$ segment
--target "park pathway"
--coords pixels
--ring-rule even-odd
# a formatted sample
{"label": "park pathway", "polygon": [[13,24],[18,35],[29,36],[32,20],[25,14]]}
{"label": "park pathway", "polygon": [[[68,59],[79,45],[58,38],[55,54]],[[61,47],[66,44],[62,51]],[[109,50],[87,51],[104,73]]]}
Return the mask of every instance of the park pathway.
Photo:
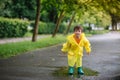
{"label": "park pathway", "polygon": [[[98,77],[92,77],[96,79],[94,80],[120,80],[120,33],[116,32],[111,32],[106,34],[100,35],[96,35],[89,38],[91,42],[92,46],[92,52],[90,56],[85,55],[83,61],[84,66],[88,67],[99,72],[100,73]],[[91,79],[89,80],[93,80],[95,79]]]}
{"label": "park pathway", "polygon": [[[15,42],[28,41],[32,40],[32,36],[30,37],[26,37],[18,38],[20,37],[16,38],[10,38],[0,39],[0,44],[11,43]],[[41,39],[49,36],[51,35],[41,35],[36,38]]]}
{"label": "park pathway", "polygon": [[[62,46],[61,44],[50,47],[44,48],[37,50],[29,52],[24,53],[24,54],[12,57],[8,59],[0,59],[0,80],[67,80],[67,78],[61,77],[56,77],[52,75],[53,72],[60,67],[65,66],[67,66],[67,60],[66,56],[62,55],[60,50]],[[100,35],[96,35],[87,38],[90,40],[92,47],[92,52],[89,56],[85,54],[83,58],[83,66],[90,68],[99,72],[100,73],[99,76],[95,76],[85,77],[85,80],[120,80],[120,33],[116,32],[111,32],[106,34]]]}

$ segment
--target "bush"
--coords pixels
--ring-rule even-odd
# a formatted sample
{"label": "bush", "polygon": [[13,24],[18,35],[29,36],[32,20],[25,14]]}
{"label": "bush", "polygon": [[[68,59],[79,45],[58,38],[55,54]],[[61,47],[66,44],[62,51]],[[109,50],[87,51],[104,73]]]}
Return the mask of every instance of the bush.
{"label": "bush", "polygon": [[17,37],[23,37],[24,35],[27,31],[27,27],[29,24],[29,22],[17,19],[12,19],[4,18],[0,18],[0,38],[4,38]]}
{"label": "bush", "polygon": [[89,32],[93,29],[92,28],[87,26],[83,26],[83,31],[85,32]]}
{"label": "bush", "polygon": [[61,33],[65,33],[67,26],[65,23],[61,23],[59,27],[59,28],[58,32]]}
{"label": "bush", "polygon": [[[54,29],[55,29],[55,24],[50,22],[48,23],[43,22],[39,22],[38,34],[49,34],[53,33]],[[34,27],[34,22],[32,20],[31,25],[32,29]],[[34,30],[32,30],[32,31],[33,31]]]}
{"label": "bush", "polygon": [[54,32],[55,28],[55,24],[50,22],[46,24],[48,25],[47,26],[46,29],[48,34],[52,34]]}
{"label": "bush", "polygon": [[[82,26],[83,32],[88,32],[92,30],[92,28],[87,26],[81,25],[80,24],[81,28]],[[74,28],[78,23],[73,23],[70,28],[70,31],[68,32],[73,32]]]}
{"label": "bush", "polygon": [[[54,32],[55,28],[55,24],[51,22],[46,22],[48,23],[42,22],[40,22],[39,25],[38,33],[41,34],[52,34]],[[63,24],[60,24],[59,28],[58,33],[63,33],[64,32],[66,28],[65,24],[61,23]],[[34,27],[34,22],[32,20],[31,25],[32,29]],[[33,31],[34,30],[32,30],[32,31]]]}

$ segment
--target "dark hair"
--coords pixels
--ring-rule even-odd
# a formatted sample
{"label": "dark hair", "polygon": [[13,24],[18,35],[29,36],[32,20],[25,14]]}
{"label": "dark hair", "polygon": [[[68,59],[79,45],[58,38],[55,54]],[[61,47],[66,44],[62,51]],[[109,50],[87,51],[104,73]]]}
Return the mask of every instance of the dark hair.
{"label": "dark hair", "polygon": [[82,27],[79,25],[78,25],[74,27],[74,31],[77,30],[79,30],[79,28],[82,32]]}

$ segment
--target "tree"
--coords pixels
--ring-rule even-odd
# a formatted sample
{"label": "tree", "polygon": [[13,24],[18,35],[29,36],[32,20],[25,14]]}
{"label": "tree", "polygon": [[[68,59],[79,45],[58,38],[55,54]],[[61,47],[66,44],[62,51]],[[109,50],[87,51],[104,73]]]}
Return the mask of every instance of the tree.
{"label": "tree", "polygon": [[93,24],[97,25],[95,26],[97,27],[101,26],[99,27],[105,27],[109,25],[110,25],[110,21],[111,19],[109,15],[103,10],[98,10],[97,8],[93,7],[92,6],[93,9],[92,10],[88,10],[85,12],[84,13],[81,17],[80,19],[80,23],[84,24],[85,23],[89,24],[89,26],[90,28],[91,26],[90,25]]}
{"label": "tree", "polygon": [[[59,13],[58,11],[58,16],[57,21],[55,27],[55,29],[52,35],[52,37],[56,37],[55,36],[59,28],[59,26],[61,22],[62,18],[63,19],[65,12],[66,6],[64,2],[64,0],[60,0],[62,1],[56,2],[56,9],[58,9]],[[56,0],[56,1],[57,1],[58,0]]]}
{"label": "tree", "polygon": [[4,13],[10,14],[10,11],[9,10],[5,10],[6,4],[8,5],[12,3],[12,0],[0,0],[0,16],[4,16],[6,14]]}
{"label": "tree", "polygon": [[73,12],[72,16],[68,25],[67,29],[65,33],[65,35],[68,34],[68,33],[70,29],[70,27],[75,17],[76,13],[77,12]]}
{"label": "tree", "polygon": [[47,22],[51,22],[56,23],[57,21],[59,9],[58,5],[59,6],[58,4],[62,1],[58,0],[48,0],[50,1],[46,0],[43,0],[42,3],[41,3],[43,7],[42,6],[41,13],[41,20]]}
{"label": "tree", "polygon": [[4,8],[5,6],[6,1],[7,2],[12,2],[9,0],[10,1],[4,0],[0,0],[0,9]]}
{"label": "tree", "polygon": [[108,12],[107,14],[103,8],[103,6],[99,5],[99,3],[94,0],[95,1],[89,0],[83,0],[85,1],[79,0],[81,1],[77,4],[81,4],[80,7],[79,9],[78,7],[77,13],[75,17],[76,21],[81,23],[82,24],[87,24],[85,23],[89,24],[87,25],[89,29],[91,28],[91,24],[96,24],[97,26],[104,27],[108,26],[110,23],[110,19],[111,21],[109,14],[108,16]]}
{"label": "tree", "polygon": [[[74,7],[78,7],[73,5],[77,3],[77,0],[61,0],[60,6],[58,7],[61,12],[60,11],[60,15],[57,20],[55,29],[53,33],[52,37],[56,37],[55,36],[59,28],[59,23],[60,25],[61,21],[63,18],[66,12],[74,11]],[[73,19],[74,19],[74,18],[73,17]]]}
{"label": "tree", "polygon": [[[77,16],[77,18],[80,18],[78,20],[80,20],[81,17],[83,16],[86,11],[88,11],[88,10],[90,11],[91,7],[94,7],[94,6],[90,6],[92,4],[93,5],[94,3],[91,1],[90,0],[79,0],[79,1],[75,1],[75,3],[74,4],[72,3],[73,5],[72,5],[72,9],[74,10],[73,14],[68,25],[69,23],[65,34],[67,34],[69,32],[70,27],[72,23],[74,21],[74,17],[76,19],[76,16]],[[69,6],[71,6],[71,4]],[[85,19],[84,22],[85,22]],[[71,9],[70,10],[71,11]],[[77,21],[77,20],[76,21]],[[79,22],[79,21],[78,21]]]}
{"label": "tree", "polygon": [[4,0],[6,1],[2,0],[3,1],[2,4],[4,1],[4,7],[2,9],[2,13],[0,13],[0,16],[11,18],[26,18],[30,20],[33,20],[35,17],[35,13],[36,7],[35,9],[36,2],[33,0]]}
{"label": "tree", "polygon": [[32,40],[34,42],[37,40],[38,28],[40,16],[40,14],[41,2],[40,4],[41,0],[36,0],[37,4],[36,16],[34,29]]}
{"label": "tree", "polygon": [[98,2],[100,6],[101,5],[106,12],[107,13],[111,16],[112,30],[117,30],[117,22],[119,22],[120,20],[120,11],[119,13],[120,7],[120,0],[105,0],[107,1],[96,0],[97,4]]}
{"label": "tree", "polygon": [[57,20],[54,32],[53,33],[52,37],[56,37],[55,36],[59,28],[59,26],[63,17],[64,17],[64,13],[66,12],[62,11],[60,14],[59,18]]}

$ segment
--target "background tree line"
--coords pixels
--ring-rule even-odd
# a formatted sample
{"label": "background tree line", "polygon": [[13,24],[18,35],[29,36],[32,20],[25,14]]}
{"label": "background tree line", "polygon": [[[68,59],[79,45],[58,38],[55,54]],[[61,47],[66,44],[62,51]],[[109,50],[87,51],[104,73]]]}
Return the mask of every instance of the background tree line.
{"label": "background tree line", "polygon": [[[71,27],[71,25],[75,23],[80,24],[83,26],[87,26],[84,24],[88,24],[88,29],[90,30],[91,25],[93,24],[98,27],[100,26],[105,27],[110,26],[108,25],[112,24],[112,30],[117,30],[117,23],[119,23],[120,21],[120,11],[119,13],[120,7],[120,1],[118,0],[82,0],[0,0],[0,16],[2,17],[11,18],[15,18],[26,19],[26,18],[31,21],[36,19],[34,18],[39,14],[36,14],[37,8],[39,7],[40,18],[38,18],[40,21],[48,23],[49,22],[55,24],[54,27],[53,35],[52,36],[54,37],[59,29],[61,24],[65,22],[67,24],[64,26],[67,26],[65,32],[63,33],[67,34],[69,31]],[[37,30],[35,26],[34,29],[34,30],[38,31],[38,28]],[[39,32],[36,32],[36,36],[37,34]],[[37,21],[36,24],[38,23]],[[39,3],[41,4],[38,4]]]}

